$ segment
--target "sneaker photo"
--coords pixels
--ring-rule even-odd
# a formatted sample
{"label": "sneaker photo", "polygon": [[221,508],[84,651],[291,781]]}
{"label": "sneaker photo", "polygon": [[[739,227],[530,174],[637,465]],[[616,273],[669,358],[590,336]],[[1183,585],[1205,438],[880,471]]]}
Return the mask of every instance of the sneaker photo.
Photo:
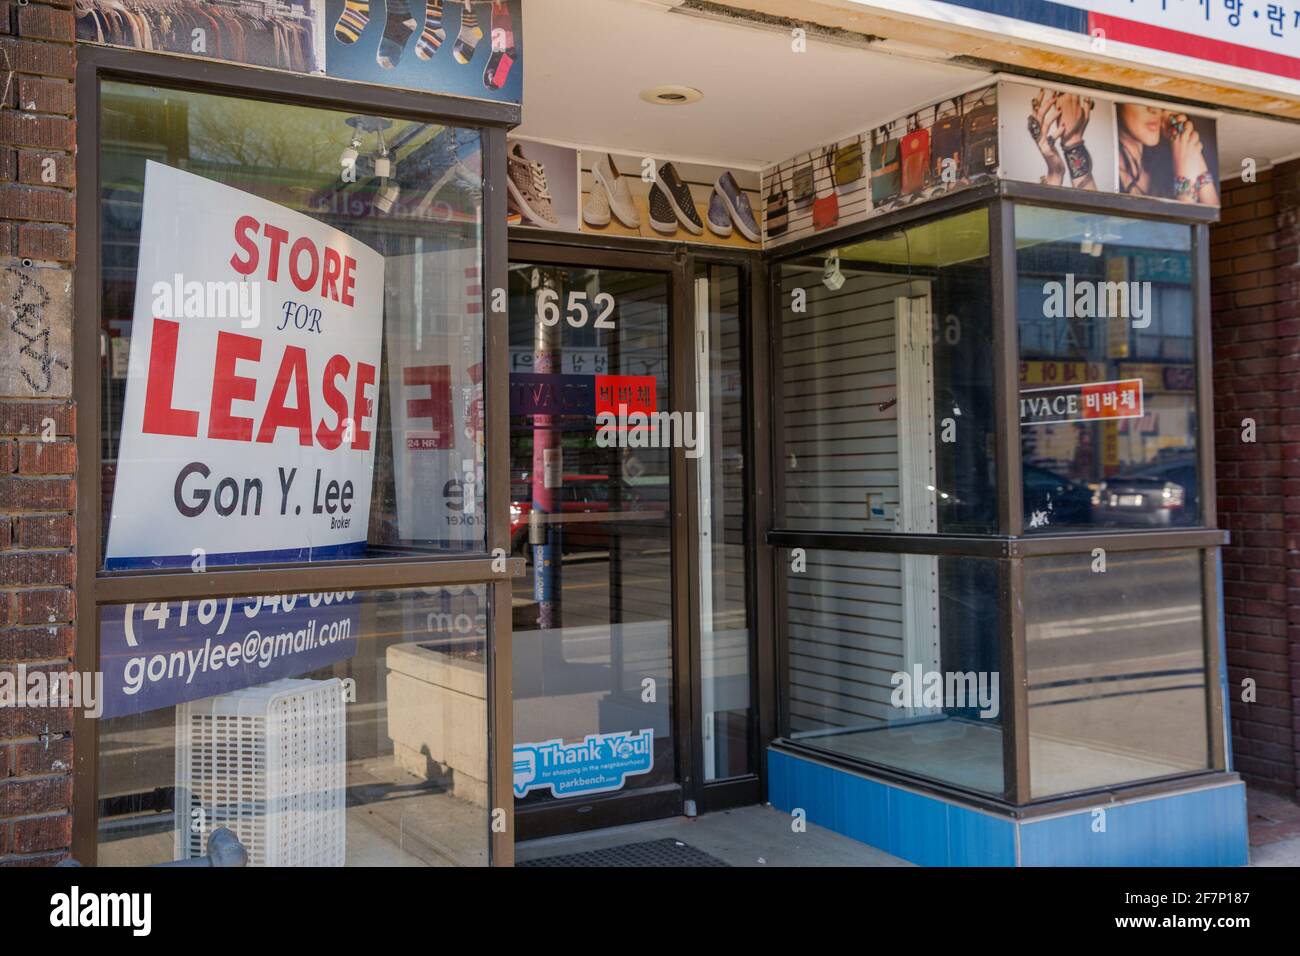
{"label": "sneaker photo", "polygon": [[747,195],[740,187],[731,172],[727,171],[720,176],[715,185],[715,195],[721,196],[731,220],[742,235],[752,242],[759,242],[761,238],[758,224]]}
{"label": "sneaker photo", "polygon": [[707,217],[707,223],[711,232],[720,237],[726,238],[732,235],[733,229],[731,216],[724,198],[715,187],[711,194]]}
{"label": "sneaker photo", "polygon": [[658,232],[668,235],[676,234],[678,228],[678,219],[673,205],[667,194],[661,187],[657,180],[650,187],[648,202],[649,221],[652,228]]}
{"label": "sneaker photo", "polygon": [[611,207],[604,186],[596,181],[583,207],[582,214],[583,223],[593,227],[604,227],[609,225],[611,221]]}
{"label": "sneaker photo", "polygon": [[668,200],[678,221],[696,236],[703,233],[704,227],[697,212],[690,189],[681,179],[672,163],[664,163],[656,170],[656,182]]}
{"label": "sneaker photo", "polygon": [[611,156],[606,152],[593,165],[592,172],[595,179],[604,189],[611,210],[623,225],[632,229],[640,229],[640,216],[634,202],[628,185],[617,169]]}
{"label": "sneaker photo", "polygon": [[511,145],[507,155],[507,183],[509,196],[529,223],[542,228],[555,229],[560,228],[547,185],[545,170],[541,163],[529,160],[524,154],[521,143],[516,142]]}

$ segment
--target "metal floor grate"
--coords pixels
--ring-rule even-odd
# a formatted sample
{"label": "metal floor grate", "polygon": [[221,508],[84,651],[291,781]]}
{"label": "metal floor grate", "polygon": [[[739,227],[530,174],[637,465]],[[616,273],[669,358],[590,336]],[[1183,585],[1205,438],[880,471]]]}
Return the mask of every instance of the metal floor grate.
{"label": "metal floor grate", "polygon": [[518,867],[725,867],[729,865],[721,860],[673,838],[656,840],[594,850],[556,855],[516,862]]}

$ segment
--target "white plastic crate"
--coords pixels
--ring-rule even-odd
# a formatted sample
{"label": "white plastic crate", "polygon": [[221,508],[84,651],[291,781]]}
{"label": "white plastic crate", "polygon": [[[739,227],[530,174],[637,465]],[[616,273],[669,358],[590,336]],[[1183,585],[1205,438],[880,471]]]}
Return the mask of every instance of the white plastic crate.
{"label": "white plastic crate", "polygon": [[177,859],[197,858],[205,854],[209,833],[224,826],[234,831],[246,848],[251,866],[342,866],[345,858],[345,773],[346,741],[342,682],[337,678],[323,681],[286,679],[177,706],[176,720],[176,771],[175,838]]}

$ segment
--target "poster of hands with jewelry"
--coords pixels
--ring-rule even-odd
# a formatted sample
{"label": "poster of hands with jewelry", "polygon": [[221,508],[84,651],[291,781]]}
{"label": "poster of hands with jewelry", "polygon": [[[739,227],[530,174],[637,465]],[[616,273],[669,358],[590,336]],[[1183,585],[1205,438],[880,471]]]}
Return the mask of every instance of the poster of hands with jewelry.
{"label": "poster of hands with jewelry", "polygon": [[1216,121],[1210,116],[1128,101],[1112,101],[1087,90],[1003,82],[999,85],[1002,175],[1008,179],[1216,206],[1219,202]]}
{"label": "poster of hands with jewelry", "polygon": [[77,36],[80,41],[193,56],[445,94],[521,103],[523,29],[521,0],[76,0]]}
{"label": "poster of hands with jewelry", "polygon": [[1112,192],[1116,191],[1114,155],[1115,121],[1113,104],[1085,93],[1040,86],[1007,83],[1002,85],[1000,95],[1003,175],[1007,178],[1050,185]]}

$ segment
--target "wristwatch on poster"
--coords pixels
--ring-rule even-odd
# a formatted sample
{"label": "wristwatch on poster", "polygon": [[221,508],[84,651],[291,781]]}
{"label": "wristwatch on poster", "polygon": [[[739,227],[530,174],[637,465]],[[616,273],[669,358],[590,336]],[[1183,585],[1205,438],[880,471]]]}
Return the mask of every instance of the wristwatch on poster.
{"label": "wristwatch on poster", "polygon": [[1081,142],[1063,148],[1063,153],[1068,165],[1069,173],[1072,181],[1077,181],[1090,175],[1092,171],[1092,159],[1089,151],[1085,143]]}

